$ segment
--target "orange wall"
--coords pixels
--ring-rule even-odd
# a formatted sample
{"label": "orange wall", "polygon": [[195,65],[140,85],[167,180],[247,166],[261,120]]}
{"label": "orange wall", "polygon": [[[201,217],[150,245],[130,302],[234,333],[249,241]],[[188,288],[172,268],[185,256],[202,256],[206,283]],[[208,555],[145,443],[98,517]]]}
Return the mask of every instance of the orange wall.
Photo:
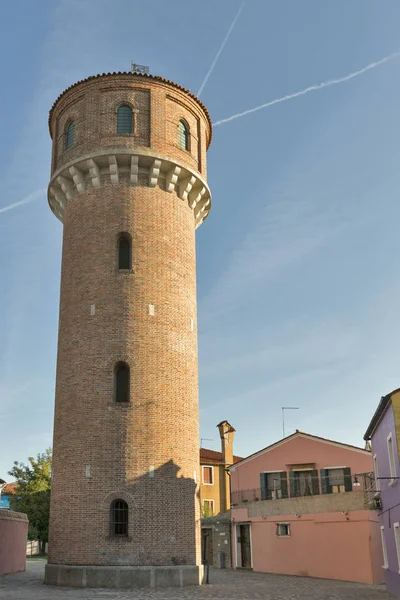
{"label": "orange wall", "polygon": [[266,471],[285,470],[288,463],[315,463],[318,470],[328,467],[339,466],[351,467],[351,473],[373,472],[373,467],[371,453],[359,452],[350,448],[336,446],[324,442],[302,437],[296,437],[247,462],[238,464],[231,471],[231,491],[260,488],[260,473]]}
{"label": "orange wall", "polygon": [[227,510],[225,499],[225,485],[224,483],[226,475],[225,474],[224,465],[203,465],[206,466],[213,466],[214,480],[212,485],[203,483],[203,469],[201,465],[200,499],[202,508],[205,499],[214,501],[214,514],[216,515]]}
{"label": "orange wall", "polygon": [[[293,515],[251,520],[251,537],[253,569],[260,572],[306,576],[369,583],[383,583],[383,572],[380,567],[382,559],[378,547],[374,547],[375,559],[375,568],[372,568],[370,545],[371,529],[375,524],[368,519],[368,511],[355,511],[350,514],[350,520],[346,521],[345,516],[341,513],[323,513],[312,515],[305,515],[297,518]],[[276,521],[290,522],[291,533],[290,537],[277,537],[276,532]],[[236,522],[244,519],[243,509],[232,512],[232,517]]]}

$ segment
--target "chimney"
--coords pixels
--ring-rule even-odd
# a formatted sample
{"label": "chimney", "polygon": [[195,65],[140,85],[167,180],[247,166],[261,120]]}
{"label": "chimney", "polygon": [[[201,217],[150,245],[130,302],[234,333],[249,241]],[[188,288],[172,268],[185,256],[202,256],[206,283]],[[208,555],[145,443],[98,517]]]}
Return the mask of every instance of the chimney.
{"label": "chimney", "polygon": [[223,421],[217,425],[219,430],[221,441],[221,447],[223,463],[226,465],[230,465],[233,464],[233,442],[235,430],[227,421]]}

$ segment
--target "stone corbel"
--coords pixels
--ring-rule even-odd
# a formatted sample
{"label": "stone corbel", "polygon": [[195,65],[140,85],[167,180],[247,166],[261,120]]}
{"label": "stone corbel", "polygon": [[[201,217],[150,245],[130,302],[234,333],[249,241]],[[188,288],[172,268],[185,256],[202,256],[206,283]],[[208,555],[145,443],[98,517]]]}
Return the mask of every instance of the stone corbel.
{"label": "stone corbel", "polygon": [[73,166],[69,168],[69,171],[72,177],[78,193],[82,193],[86,188],[85,178],[83,173],[77,167]]}
{"label": "stone corbel", "polygon": [[189,195],[188,198],[189,207],[194,210],[196,206],[201,200],[203,195],[205,194],[206,190],[205,186],[202,186],[202,187],[192,191]]}
{"label": "stone corbel", "polygon": [[193,174],[192,176],[180,182],[179,189],[180,190],[179,195],[182,200],[187,201],[188,201],[188,196],[192,189],[196,181],[196,178]]}
{"label": "stone corbel", "polygon": [[61,175],[57,177],[57,181],[59,184],[68,201],[72,199],[74,194],[74,190],[72,182]]}
{"label": "stone corbel", "polygon": [[130,180],[132,184],[137,185],[138,183],[139,162],[139,157],[137,156],[132,156],[131,159]]}
{"label": "stone corbel", "polygon": [[116,156],[112,155],[108,157],[109,163],[109,168],[111,183],[116,184],[120,183],[119,182],[119,171]]}
{"label": "stone corbel", "polygon": [[170,193],[175,190],[175,186],[178,180],[179,175],[181,171],[181,167],[177,165],[175,165],[175,167],[168,172],[166,176],[166,191]]}
{"label": "stone corbel", "polygon": [[57,191],[54,187],[50,187],[50,192],[55,199],[58,205],[61,210],[57,210],[61,216],[64,212],[65,210],[65,197],[63,193],[59,191]]}
{"label": "stone corbel", "polygon": [[157,185],[160,172],[161,163],[161,159],[154,159],[152,166],[150,167],[149,180],[149,187],[154,187]]}
{"label": "stone corbel", "polygon": [[89,172],[92,182],[93,187],[97,188],[100,187],[101,183],[100,176],[100,171],[99,166],[95,162],[93,159],[89,159],[88,162]]}

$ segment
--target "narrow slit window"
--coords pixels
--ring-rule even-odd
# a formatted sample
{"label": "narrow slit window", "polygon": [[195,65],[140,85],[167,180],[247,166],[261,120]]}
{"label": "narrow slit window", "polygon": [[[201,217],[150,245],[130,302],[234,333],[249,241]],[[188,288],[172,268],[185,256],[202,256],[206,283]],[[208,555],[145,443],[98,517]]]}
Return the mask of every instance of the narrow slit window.
{"label": "narrow slit window", "polygon": [[178,145],[182,148],[186,150],[189,150],[189,129],[187,124],[182,120],[180,120],[178,126]]}
{"label": "narrow slit window", "polygon": [[117,499],[111,503],[110,512],[110,531],[111,535],[116,536],[128,536],[128,507],[127,502],[121,499]]}
{"label": "narrow slit window", "polygon": [[130,371],[129,366],[123,363],[117,365],[115,377],[116,381],[116,391],[115,398],[116,402],[121,403],[126,403],[130,401]]}
{"label": "narrow slit window", "polygon": [[117,111],[117,134],[133,134],[133,112],[131,107],[127,105],[121,105]]}
{"label": "narrow slit window", "polygon": [[121,234],[118,241],[118,269],[123,270],[127,270],[131,269],[131,238],[126,234]]}
{"label": "narrow slit window", "polygon": [[74,121],[71,121],[68,125],[66,131],[65,144],[65,148],[68,149],[73,145],[74,141],[74,129],[75,129],[74,125]]}

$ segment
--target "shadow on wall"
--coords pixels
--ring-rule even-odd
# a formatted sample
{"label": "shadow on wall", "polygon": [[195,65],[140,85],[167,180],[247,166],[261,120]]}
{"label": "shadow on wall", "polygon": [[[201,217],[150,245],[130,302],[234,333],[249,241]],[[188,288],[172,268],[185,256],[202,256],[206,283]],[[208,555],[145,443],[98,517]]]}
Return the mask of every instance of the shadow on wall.
{"label": "shadow on wall", "polygon": [[[125,485],[106,496],[102,502],[103,530],[109,533],[103,545],[97,551],[99,563],[111,565],[151,565],[155,566],[168,565],[192,565],[199,564],[200,533],[199,524],[199,496],[194,479],[179,476],[180,467],[171,460],[158,468],[140,477],[127,481]],[[115,517],[124,518],[122,514],[112,513],[118,499],[127,504],[128,518],[126,532],[122,533],[115,523]]]}

